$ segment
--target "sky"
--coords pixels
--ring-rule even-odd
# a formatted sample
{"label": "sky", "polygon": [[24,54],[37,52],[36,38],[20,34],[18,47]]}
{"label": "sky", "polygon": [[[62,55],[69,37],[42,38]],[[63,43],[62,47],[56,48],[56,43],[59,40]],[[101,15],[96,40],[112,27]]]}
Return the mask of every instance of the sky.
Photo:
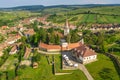
{"label": "sky", "polygon": [[80,4],[120,4],[120,0],[0,0],[0,8],[7,7],[13,7],[27,5],[43,5],[47,6],[54,5],[65,5]]}

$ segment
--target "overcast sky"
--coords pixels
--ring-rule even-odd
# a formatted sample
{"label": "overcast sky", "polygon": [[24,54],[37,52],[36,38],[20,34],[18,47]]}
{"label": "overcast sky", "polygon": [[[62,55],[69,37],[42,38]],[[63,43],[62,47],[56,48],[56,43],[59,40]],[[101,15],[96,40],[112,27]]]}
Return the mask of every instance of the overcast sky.
{"label": "overcast sky", "polygon": [[120,0],[0,0],[0,7],[13,7],[17,6],[30,5],[46,5],[46,6],[50,5],[54,5],[67,4],[65,5],[74,4],[120,4]]}

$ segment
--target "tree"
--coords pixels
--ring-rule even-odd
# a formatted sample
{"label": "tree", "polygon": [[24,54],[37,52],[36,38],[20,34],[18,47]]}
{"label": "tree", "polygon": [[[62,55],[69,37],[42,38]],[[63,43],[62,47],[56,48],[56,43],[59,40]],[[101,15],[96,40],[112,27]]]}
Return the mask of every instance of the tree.
{"label": "tree", "polygon": [[37,46],[40,40],[39,35],[40,34],[36,34],[35,36],[34,34],[33,41],[34,45]]}
{"label": "tree", "polygon": [[41,36],[37,36],[41,38],[39,39],[43,42],[46,42],[46,37],[47,31],[44,29],[42,28],[41,27],[37,33]]}
{"label": "tree", "polygon": [[99,73],[100,77],[105,80],[113,80],[112,77],[113,76],[112,73],[112,69],[107,68],[103,68]]}
{"label": "tree", "polygon": [[69,44],[70,43],[71,37],[71,35],[69,33],[66,37],[66,40]]}
{"label": "tree", "polygon": [[49,44],[49,39],[50,41],[49,36],[49,34],[46,34],[46,42],[44,43]]}
{"label": "tree", "polygon": [[99,32],[101,33],[98,33],[98,40],[96,44],[98,46],[98,50],[102,52],[103,52],[103,48],[104,42],[103,44],[104,38],[104,37],[103,33]]}
{"label": "tree", "polygon": [[38,21],[34,21],[33,25],[32,26],[36,32],[37,30],[38,32]]}
{"label": "tree", "polygon": [[50,38],[50,43],[55,43],[55,37],[54,33],[51,33]]}
{"label": "tree", "polygon": [[23,36],[20,41],[24,44],[26,43],[27,39],[25,36]]}
{"label": "tree", "polygon": [[55,36],[55,44],[60,44],[60,38],[58,34]]}
{"label": "tree", "polygon": [[33,57],[32,58],[32,62],[39,62],[41,59],[41,55],[37,52],[35,50]]}
{"label": "tree", "polygon": [[1,72],[0,70],[0,80],[1,80],[1,78],[3,74],[2,70]]}
{"label": "tree", "polygon": [[71,37],[70,42],[74,43],[75,42],[79,41],[80,40],[80,36],[78,35],[76,31],[71,31],[71,34],[70,32]]}
{"label": "tree", "polygon": [[107,42],[105,41],[103,41],[102,48],[102,49],[104,52],[104,53],[108,52]]}

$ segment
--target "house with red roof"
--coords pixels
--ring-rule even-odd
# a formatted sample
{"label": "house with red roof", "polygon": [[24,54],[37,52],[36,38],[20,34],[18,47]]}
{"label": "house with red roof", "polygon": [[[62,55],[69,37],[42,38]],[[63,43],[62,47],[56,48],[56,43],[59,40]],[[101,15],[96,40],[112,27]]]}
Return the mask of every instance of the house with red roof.
{"label": "house with red roof", "polygon": [[69,43],[64,43],[60,45],[51,45],[40,42],[39,47],[39,49],[47,52],[62,51],[71,51],[73,56],[74,57],[78,60],[77,61],[82,63],[85,64],[92,62],[97,60],[97,55],[95,51],[91,49],[87,46],[85,45],[83,41],[74,43],[67,44]]}
{"label": "house with red roof", "polygon": [[16,53],[18,51],[17,46],[16,44],[15,46],[13,46],[9,54],[11,54],[11,55]]}
{"label": "house with red roof", "polygon": [[6,40],[7,44],[12,44],[16,42],[17,40],[21,39],[21,36],[18,34],[14,35],[10,35],[8,39]]}
{"label": "house with red roof", "polygon": [[10,28],[7,26],[2,26],[1,28],[4,30]]}
{"label": "house with red roof", "polygon": [[26,48],[24,56],[24,59],[28,59],[29,55],[30,57],[31,49],[27,47]]}
{"label": "house with red roof", "polygon": [[62,50],[61,49],[61,46],[59,45],[50,45],[40,42],[39,47],[39,49],[47,52],[58,51]]}
{"label": "house with red roof", "polygon": [[24,30],[24,34],[27,38],[28,37],[35,34],[35,33],[34,29],[29,29],[25,31]]}
{"label": "house with red roof", "polygon": [[83,44],[80,44],[82,45],[78,47],[73,49],[72,52],[73,55],[77,60],[78,61],[84,64],[86,64],[97,60],[97,55],[95,51],[91,49],[87,46]]}
{"label": "house with red roof", "polygon": [[20,42],[18,43],[14,43],[12,47],[10,52],[8,53],[10,54],[13,55],[11,54],[16,54],[18,52],[19,48],[19,46],[23,43]]}
{"label": "house with red roof", "polygon": [[66,51],[71,50],[75,48],[80,46],[81,43],[80,42],[74,43],[67,44],[69,43],[65,44],[57,45],[53,45],[49,44],[51,45],[40,42],[39,47],[39,49],[45,51],[50,52],[54,51],[52,52],[57,51]]}

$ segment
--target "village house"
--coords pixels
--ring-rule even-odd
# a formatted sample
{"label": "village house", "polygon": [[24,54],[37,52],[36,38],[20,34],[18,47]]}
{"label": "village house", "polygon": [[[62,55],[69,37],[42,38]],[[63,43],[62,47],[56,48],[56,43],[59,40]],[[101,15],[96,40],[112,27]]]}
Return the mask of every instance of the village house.
{"label": "village house", "polygon": [[74,56],[77,60],[77,61],[82,63],[85,64],[92,62],[97,60],[97,55],[94,50],[91,49],[85,45],[84,44],[84,43],[81,39],[81,42],[73,43],[69,44],[67,43],[63,43],[60,45],[50,45],[40,42],[39,47],[39,49],[47,52],[63,51],[68,51],[72,52],[73,58]]}
{"label": "village house", "polygon": [[91,26],[90,30],[94,30],[92,31],[97,30],[119,30],[120,28],[120,24],[95,24]]}
{"label": "village house", "polygon": [[21,36],[18,34],[14,35],[8,36],[10,37],[6,40],[7,44],[12,44],[16,42],[17,40],[21,39]]}
{"label": "village house", "polygon": [[2,30],[9,29],[9,27],[7,26],[2,26],[2,28],[1,26]]}
{"label": "village house", "polygon": [[23,60],[20,62],[20,66],[24,65],[29,66],[33,63],[29,60]]}
{"label": "village house", "polygon": [[17,27],[10,27],[9,30],[9,32],[17,31]]}
{"label": "village house", "polygon": [[97,55],[94,50],[90,49],[90,48],[83,44],[80,44],[80,46],[76,48],[73,49],[72,52],[73,55],[77,60],[78,61],[84,64],[86,64],[97,60]]}
{"label": "village house", "polygon": [[44,51],[49,52],[61,51],[65,51],[72,50],[74,48],[78,47],[79,46],[79,42],[75,43],[67,44],[69,43],[66,44],[64,43],[60,45],[50,45],[40,42],[39,45],[39,49]]}
{"label": "village house", "polygon": [[20,23],[29,25],[31,22],[32,21],[31,18],[27,18],[25,19],[20,21]]}
{"label": "village house", "polygon": [[27,37],[34,35],[35,33],[34,29],[29,29],[25,31],[24,30],[24,35]]}
{"label": "village house", "polygon": [[0,34],[4,35],[8,33],[7,30],[4,30],[0,29]]}
{"label": "village house", "polygon": [[10,55],[15,54],[16,54],[19,49],[19,46],[23,43],[20,42],[18,43],[14,43],[9,54],[12,54]]}
{"label": "village house", "polygon": [[73,30],[77,28],[77,26],[73,25],[71,25],[70,23],[69,28]]}
{"label": "village house", "polygon": [[17,45],[14,45],[11,50],[9,54],[11,55],[16,53],[18,50]]}
{"label": "village house", "polygon": [[39,49],[47,52],[48,52],[61,51],[61,46],[59,45],[50,45],[40,42],[39,47]]}
{"label": "village house", "polygon": [[29,56],[31,52],[31,49],[27,47],[26,48],[24,56],[24,59],[28,59]]}

